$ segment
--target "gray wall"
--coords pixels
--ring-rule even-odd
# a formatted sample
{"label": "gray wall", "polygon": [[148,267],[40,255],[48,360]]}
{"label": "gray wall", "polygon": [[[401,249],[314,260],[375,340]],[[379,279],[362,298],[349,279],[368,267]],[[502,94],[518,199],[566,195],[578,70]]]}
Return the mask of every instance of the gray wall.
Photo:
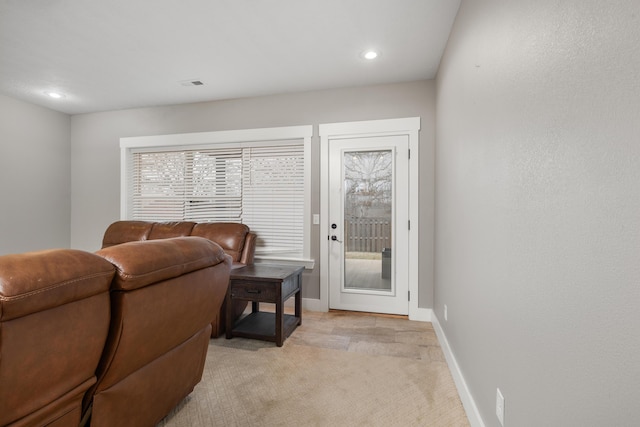
{"label": "gray wall", "polygon": [[[420,202],[421,226],[420,306],[431,308],[433,299],[433,178],[435,123],[435,81],[421,81],[398,84],[340,89],[223,101],[78,115],[72,117],[72,196],[71,243],[74,248],[93,250],[99,248],[104,230],[112,222],[120,218],[120,158],[119,137],[271,127],[312,124],[314,128],[312,155],[312,213],[319,213],[319,142],[317,125],[323,123],[421,116],[422,120],[420,162],[420,184],[422,193]],[[312,226],[311,256],[317,261],[314,271],[305,273],[303,296],[307,298],[319,298],[319,226]]]}
{"label": "gray wall", "polygon": [[[505,394],[505,426],[638,426],[640,415],[640,118],[640,2],[633,0],[605,2],[597,0],[544,0],[525,2],[506,0],[463,0],[437,79],[436,214],[435,311],[487,426],[499,426],[494,410],[496,386]],[[448,305],[448,321],[444,321],[443,304]]]}
{"label": "gray wall", "polygon": [[71,205],[70,186],[70,116],[41,107],[0,95],[0,255],[60,247],[70,247],[70,209]]}

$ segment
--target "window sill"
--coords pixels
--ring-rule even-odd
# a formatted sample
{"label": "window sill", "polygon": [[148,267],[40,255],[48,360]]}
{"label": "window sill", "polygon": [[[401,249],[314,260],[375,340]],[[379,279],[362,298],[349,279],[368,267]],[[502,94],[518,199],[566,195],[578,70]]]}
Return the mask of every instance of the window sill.
{"label": "window sill", "polygon": [[259,264],[278,264],[282,265],[303,266],[307,270],[313,270],[315,266],[315,260],[311,259],[289,258],[285,257],[269,256],[260,256],[256,255],[254,259],[254,263]]}

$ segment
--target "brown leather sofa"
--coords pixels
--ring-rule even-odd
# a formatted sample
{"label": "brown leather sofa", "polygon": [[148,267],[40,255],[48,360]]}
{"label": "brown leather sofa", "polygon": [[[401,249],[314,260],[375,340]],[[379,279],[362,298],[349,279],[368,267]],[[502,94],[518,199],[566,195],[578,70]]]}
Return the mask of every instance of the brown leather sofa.
{"label": "brown leather sofa", "polygon": [[[199,223],[183,221],[175,222],[156,222],[125,220],[112,223],[104,233],[102,245],[103,248],[127,242],[162,239],[181,236],[197,236],[206,238],[220,245],[225,252],[232,257],[233,269],[253,264],[256,244],[256,235],[246,224],[226,222]],[[212,320],[212,337],[216,338],[225,333],[226,301]],[[236,300],[233,304],[234,319],[239,318],[247,307],[247,301]]]}
{"label": "brown leather sofa", "polygon": [[72,250],[56,250],[0,257],[0,426],[77,426],[90,420],[90,426],[153,426],[190,392],[201,379],[211,331],[211,315],[219,310],[226,293],[232,260],[220,246],[205,238],[183,237],[156,241],[127,243],[103,249],[94,254]]}

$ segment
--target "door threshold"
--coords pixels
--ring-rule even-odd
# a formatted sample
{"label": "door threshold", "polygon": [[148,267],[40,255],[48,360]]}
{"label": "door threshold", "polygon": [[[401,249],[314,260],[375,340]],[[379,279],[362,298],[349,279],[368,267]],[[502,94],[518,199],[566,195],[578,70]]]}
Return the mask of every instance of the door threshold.
{"label": "door threshold", "polygon": [[409,320],[409,316],[407,315],[388,314],[384,313],[367,312],[359,311],[354,311],[334,309],[329,309],[329,313],[354,315],[371,316],[389,318],[402,319]]}

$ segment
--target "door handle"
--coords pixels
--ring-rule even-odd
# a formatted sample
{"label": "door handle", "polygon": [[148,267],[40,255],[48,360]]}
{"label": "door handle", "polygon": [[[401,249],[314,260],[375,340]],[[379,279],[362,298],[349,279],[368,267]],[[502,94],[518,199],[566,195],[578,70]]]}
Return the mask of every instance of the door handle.
{"label": "door handle", "polygon": [[337,236],[336,235],[332,235],[331,238],[332,241],[337,241],[338,243],[342,243],[342,241],[338,240]]}

